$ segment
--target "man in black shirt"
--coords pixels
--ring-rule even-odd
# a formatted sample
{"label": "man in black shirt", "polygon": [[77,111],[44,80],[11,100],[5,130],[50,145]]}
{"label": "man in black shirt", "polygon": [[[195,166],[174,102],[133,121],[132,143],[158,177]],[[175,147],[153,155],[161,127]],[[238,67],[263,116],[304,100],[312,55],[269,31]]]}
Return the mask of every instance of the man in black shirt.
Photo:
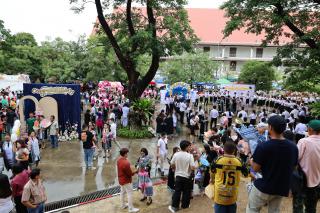
{"label": "man in black shirt", "polygon": [[85,160],[86,168],[92,170],[96,169],[97,168],[93,167],[93,158],[95,147],[94,143],[95,139],[94,135],[88,130],[88,126],[84,125],[83,128],[81,135],[81,140],[83,143],[84,156]]}
{"label": "man in black shirt", "polygon": [[253,155],[253,159],[251,163],[252,169],[256,172],[262,172],[262,178],[255,179],[254,185],[249,195],[249,199],[246,211],[248,213],[258,213],[264,205],[268,205],[268,213],[277,213],[281,211],[279,209],[282,197],[288,197],[292,174],[294,169],[298,162],[298,150],[296,145],[283,137],[283,133],[286,129],[286,122],[284,118],[278,115],[268,118],[268,129],[271,139],[258,145]]}

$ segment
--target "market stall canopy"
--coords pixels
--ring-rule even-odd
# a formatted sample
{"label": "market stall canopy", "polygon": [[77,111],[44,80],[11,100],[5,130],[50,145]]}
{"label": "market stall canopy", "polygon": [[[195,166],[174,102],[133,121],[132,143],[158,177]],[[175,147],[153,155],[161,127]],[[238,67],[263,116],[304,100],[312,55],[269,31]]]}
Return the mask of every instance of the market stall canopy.
{"label": "market stall canopy", "polygon": [[0,74],[0,90],[3,89],[5,89],[9,87],[10,91],[22,91],[23,89],[23,84],[26,83],[30,83],[30,81],[29,76],[24,74],[12,75]]}

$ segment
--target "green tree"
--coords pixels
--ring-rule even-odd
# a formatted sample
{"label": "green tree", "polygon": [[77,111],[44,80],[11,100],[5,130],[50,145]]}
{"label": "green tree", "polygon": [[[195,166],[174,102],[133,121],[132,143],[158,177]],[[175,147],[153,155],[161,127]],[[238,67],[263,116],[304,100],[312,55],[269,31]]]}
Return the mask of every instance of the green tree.
{"label": "green tree", "polygon": [[210,58],[209,54],[201,51],[197,51],[196,53],[185,53],[179,56],[174,56],[170,59],[160,64],[160,69],[162,73],[166,79],[166,82],[171,84],[176,82],[180,82],[180,81],[188,83],[199,82],[212,82],[213,80],[215,71],[218,69],[218,63],[214,61]]}
{"label": "green tree", "polygon": [[239,82],[242,82],[248,84],[255,84],[256,86],[256,90],[263,90],[268,91],[272,89],[272,82],[277,79],[276,78],[276,72],[274,68],[272,67],[270,63],[255,61],[249,61],[244,64],[240,72],[239,78]]}
{"label": "green tree", "polygon": [[0,72],[8,74],[13,74],[13,75],[21,73],[28,74],[33,81],[40,78],[41,79],[43,75],[42,74],[41,64],[42,62],[38,47],[33,35],[28,33],[18,33],[14,35],[11,35],[8,33],[2,38],[6,40],[1,41],[0,52]]}
{"label": "green tree", "polygon": [[72,52],[70,43],[64,41],[60,38],[57,38],[52,41],[48,41],[42,42],[41,47],[41,54],[43,61],[42,68],[45,75],[46,80],[53,77],[59,82],[66,82],[74,80],[78,77],[75,71],[74,66],[76,62]]}
{"label": "green tree", "polygon": [[23,32],[15,34],[12,38],[12,41],[13,45],[20,46],[26,46],[33,47],[37,46],[37,43],[33,35],[29,33]]}
{"label": "green tree", "polygon": [[10,32],[9,30],[5,28],[4,23],[1,19],[0,21],[0,44],[2,44],[7,38],[11,36]]}
{"label": "green tree", "polygon": [[[315,92],[320,93],[320,88],[319,77],[317,74],[313,74],[311,69],[302,69],[298,67],[290,67],[285,70],[286,75],[283,76],[284,86],[287,89],[293,91],[301,91],[299,92],[306,91]],[[309,80],[309,78],[306,78],[305,75],[314,76],[314,80]],[[317,71],[313,72],[316,73],[316,72]]]}
{"label": "green tree", "polygon": [[84,73],[86,73],[85,80],[89,81],[98,81],[102,80],[115,81],[125,82],[127,79],[127,77],[120,66],[116,59],[116,57],[108,40],[105,36],[98,34],[94,36],[91,36],[88,40],[86,47],[86,58],[82,61],[81,65]]}
{"label": "green tree", "polygon": [[10,33],[6,28],[5,29],[4,23],[1,19],[0,22],[0,72],[2,67],[3,68],[5,63],[4,50],[5,41],[8,35],[9,37]]}
{"label": "green tree", "polygon": [[[150,82],[154,77],[159,67],[160,57],[169,55],[180,54],[184,51],[192,51],[193,45],[197,40],[189,24],[187,13],[183,7],[188,2],[185,0],[120,0],[115,1],[107,0],[95,0],[98,17],[101,27],[100,33],[104,32],[110,43],[121,67],[128,77],[128,95],[131,100],[139,99],[141,95]],[[150,64],[145,75],[141,75],[141,70],[138,70],[138,62],[141,56],[147,54],[150,58]],[[73,9],[80,11],[84,9],[84,5],[90,1],[85,0],[70,0],[70,2],[76,5]],[[114,13],[106,15],[104,14],[104,9],[114,9]],[[131,4],[138,3],[146,8],[134,8]]]}
{"label": "green tree", "polygon": [[293,41],[278,49],[278,56],[273,59],[276,66],[283,65],[287,66],[286,73],[285,85],[293,89],[300,89],[307,85],[309,89],[320,83],[320,33],[319,29],[320,17],[320,0],[270,0],[266,1],[256,0],[228,0],[220,7],[226,11],[226,15],[230,18],[224,30],[225,37],[229,35],[234,31],[243,28],[249,33],[259,34],[264,33],[265,37],[263,45],[270,43],[279,45],[280,37],[287,37]]}

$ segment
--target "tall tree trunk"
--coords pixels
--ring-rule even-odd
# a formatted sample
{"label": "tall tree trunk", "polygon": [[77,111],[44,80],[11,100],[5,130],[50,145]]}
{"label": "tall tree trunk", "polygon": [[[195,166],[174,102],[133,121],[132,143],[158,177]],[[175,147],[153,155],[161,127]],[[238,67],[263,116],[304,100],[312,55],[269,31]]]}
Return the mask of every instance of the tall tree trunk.
{"label": "tall tree trunk", "polygon": [[[156,44],[160,41],[157,40],[156,27],[156,19],[155,19],[151,1],[147,0],[147,5],[148,27],[152,32],[152,37],[156,43],[152,48],[152,61],[147,73],[139,80],[140,73],[136,71],[134,60],[129,56],[134,52],[135,52],[139,43],[133,42],[131,50],[127,53],[124,53],[121,49],[113,33],[113,31],[110,27],[104,16],[102,7],[101,0],[95,0],[96,7],[99,21],[113,48],[122,68],[124,69],[128,77],[128,98],[132,101],[139,99],[147,87],[154,77],[159,67],[160,59],[160,54]],[[128,0],[126,10],[126,19],[128,26],[129,34],[131,37],[135,35],[135,30],[132,21],[131,6],[132,0]]]}
{"label": "tall tree trunk", "polygon": [[133,101],[138,100],[141,95],[139,97],[138,90],[138,86],[136,82],[129,82],[128,87],[128,97],[130,101]]}

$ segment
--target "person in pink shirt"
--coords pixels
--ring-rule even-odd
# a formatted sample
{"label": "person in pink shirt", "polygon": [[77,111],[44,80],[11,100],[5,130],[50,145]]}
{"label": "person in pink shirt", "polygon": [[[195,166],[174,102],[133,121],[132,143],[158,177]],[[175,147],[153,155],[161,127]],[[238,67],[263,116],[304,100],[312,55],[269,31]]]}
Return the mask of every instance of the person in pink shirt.
{"label": "person in pink shirt", "polygon": [[[307,184],[305,191],[305,196],[304,200],[305,212],[310,213],[316,213],[317,201],[318,203],[320,192],[320,133],[320,120],[311,120],[308,125],[308,133],[309,137],[300,139],[297,145],[299,152],[299,163],[302,169],[306,176]],[[303,212],[303,204],[299,207]]]}
{"label": "person in pink shirt", "polygon": [[27,213],[27,208],[21,203],[21,199],[23,191],[25,185],[29,180],[29,175],[30,171],[24,169],[21,165],[17,164],[15,164],[14,166],[13,164],[12,172],[14,176],[11,181],[12,195],[13,198],[16,206],[16,212],[19,213]]}

